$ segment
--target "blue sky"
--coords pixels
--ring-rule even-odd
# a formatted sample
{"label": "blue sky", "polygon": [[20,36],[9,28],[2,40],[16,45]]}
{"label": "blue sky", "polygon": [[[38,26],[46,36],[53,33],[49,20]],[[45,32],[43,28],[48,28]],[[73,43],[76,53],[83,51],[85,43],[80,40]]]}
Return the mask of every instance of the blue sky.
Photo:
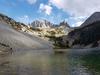
{"label": "blue sky", "polygon": [[35,20],[40,19],[45,19],[53,23],[56,23],[57,24],[64,20],[66,20],[70,26],[78,26],[84,22],[88,16],[89,16],[93,13],[100,10],[100,1],[91,0],[85,1],[87,0],[0,0],[0,13],[1,13],[5,14],[14,19],[17,21],[18,21],[28,24],[26,23],[30,23]]}

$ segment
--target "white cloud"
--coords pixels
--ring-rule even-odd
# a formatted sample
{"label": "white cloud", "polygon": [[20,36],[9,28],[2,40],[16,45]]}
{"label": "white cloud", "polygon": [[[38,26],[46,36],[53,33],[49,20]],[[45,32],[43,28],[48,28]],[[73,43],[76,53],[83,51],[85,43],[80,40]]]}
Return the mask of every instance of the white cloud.
{"label": "white cloud", "polygon": [[39,8],[40,12],[44,12],[45,14],[50,15],[52,12],[52,7],[50,5],[46,5],[42,3],[41,3]]}
{"label": "white cloud", "polygon": [[26,23],[24,24],[29,24],[30,23],[30,19],[28,15],[25,15],[17,18],[19,22]]}
{"label": "white cloud", "polygon": [[50,3],[58,8],[63,10],[64,11],[68,12],[74,15],[75,16],[90,16],[93,12],[98,11],[100,11],[100,0],[95,0],[97,1],[93,0],[49,0],[49,4]]}
{"label": "white cloud", "polygon": [[87,17],[79,16],[81,17],[75,17],[71,18],[76,22],[71,26],[75,27],[78,27],[79,26],[84,22]]}
{"label": "white cloud", "polygon": [[29,4],[33,4],[36,3],[37,0],[27,0],[27,1]]}
{"label": "white cloud", "polygon": [[83,22],[84,21],[80,21],[78,22],[77,22],[73,24],[72,23],[72,27],[76,27],[80,26]]}
{"label": "white cloud", "polygon": [[81,25],[87,18],[87,17],[82,16],[78,17],[72,16],[74,17],[70,17],[65,20],[73,27],[76,27]]}
{"label": "white cloud", "polygon": [[97,1],[93,0],[49,0],[49,4],[50,4],[57,7],[57,8],[62,10],[70,14],[71,16],[71,17],[67,19],[72,20],[71,22],[73,21],[75,22],[71,23],[73,27],[74,26],[78,26],[82,24],[81,23],[85,21],[85,19],[95,12],[96,12],[100,11],[100,0],[95,0]]}

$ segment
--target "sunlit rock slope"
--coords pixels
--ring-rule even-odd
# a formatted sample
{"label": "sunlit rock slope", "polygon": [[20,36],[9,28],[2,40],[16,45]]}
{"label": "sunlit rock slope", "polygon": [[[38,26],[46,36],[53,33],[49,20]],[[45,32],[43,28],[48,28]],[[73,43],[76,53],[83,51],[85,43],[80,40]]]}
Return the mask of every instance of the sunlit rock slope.
{"label": "sunlit rock slope", "polygon": [[0,43],[2,43],[8,45],[13,49],[42,49],[51,48],[51,44],[35,36],[30,35],[26,33],[17,31],[12,28],[13,27],[5,23],[1,22],[0,23]]}

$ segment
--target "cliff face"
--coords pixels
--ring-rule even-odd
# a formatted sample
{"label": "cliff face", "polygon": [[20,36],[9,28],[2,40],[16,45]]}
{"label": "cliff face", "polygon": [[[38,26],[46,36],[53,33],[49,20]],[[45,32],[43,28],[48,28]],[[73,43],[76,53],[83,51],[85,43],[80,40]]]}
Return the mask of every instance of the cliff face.
{"label": "cliff face", "polygon": [[[69,44],[70,47],[76,47],[74,46],[84,47],[90,45],[90,47],[94,47],[99,46],[100,34],[100,22],[94,22],[96,23],[92,23],[91,25],[83,27],[83,28],[76,29],[69,33],[67,37],[67,40],[66,40]],[[69,42],[69,40],[70,40],[70,41]]]}
{"label": "cliff face", "polygon": [[100,20],[97,15],[99,15],[100,18],[100,13],[96,13],[94,14],[87,19],[83,24],[81,24],[83,25],[78,28],[73,30],[74,31],[69,32],[68,36],[65,36],[64,39],[64,43],[70,47],[71,48],[84,48],[99,47],[100,45]]}
{"label": "cliff face", "polygon": [[36,20],[32,22],[31,25],[33,28],[49,28],[53,26],[53,24],[46,20]]}

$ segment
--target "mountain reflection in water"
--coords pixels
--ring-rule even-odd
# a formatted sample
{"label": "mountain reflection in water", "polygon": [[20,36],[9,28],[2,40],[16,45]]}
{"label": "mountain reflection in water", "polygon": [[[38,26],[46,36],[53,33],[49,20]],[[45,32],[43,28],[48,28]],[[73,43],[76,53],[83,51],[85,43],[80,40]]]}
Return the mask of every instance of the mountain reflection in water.
{"label": "mountain reflection in water", "polygon": [[47,50],[28,50],[26,51],[22,50],[24,51],[15,52],[14,54],[10,55],[9,55],[5,57],[0,58],[2,62],[0,65],[0,75],[90,75],[93,73],[90,71],[84,66],[82,64],[78,55],[74,55],[70,53],[72,52],[68,51],[66,53],[60,54],[54,53]]}

